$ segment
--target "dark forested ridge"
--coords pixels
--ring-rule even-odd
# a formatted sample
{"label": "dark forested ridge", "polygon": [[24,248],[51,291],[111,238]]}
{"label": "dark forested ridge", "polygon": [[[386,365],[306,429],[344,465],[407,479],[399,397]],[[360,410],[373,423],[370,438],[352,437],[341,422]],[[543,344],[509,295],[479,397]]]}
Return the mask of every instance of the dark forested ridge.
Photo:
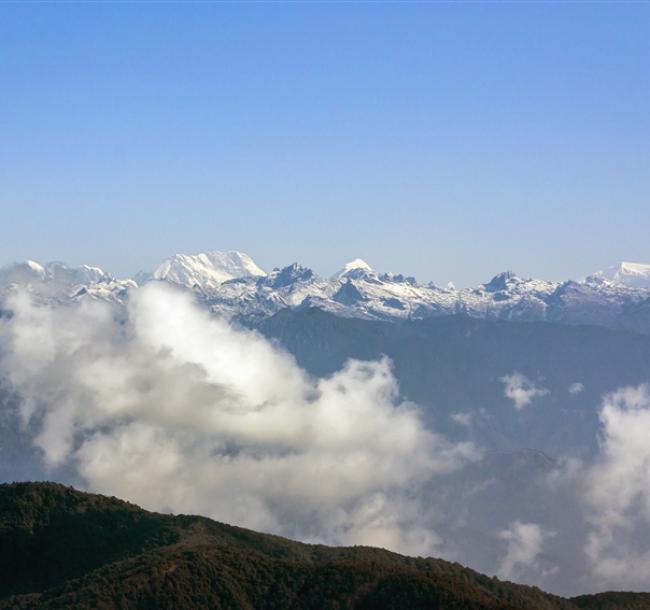
{"label": "dark forested ridge", "polygon": [[501,581],[439,559],[409,558],[379,549],[365,547],[337,548],[304,544],[215,522],[202,517],[165,515],[148,512],[115,498],[83,493],[55,483],[17,483],[0,485],[0,609],[55,608],[128,608],[167,609],[178,608],[279,609],[338,608],[381,609],[398,608],[575,610],[579,608],[625,609],[650,608],[646,594],[608,593],[569,600],[543,593],[539,589]]}

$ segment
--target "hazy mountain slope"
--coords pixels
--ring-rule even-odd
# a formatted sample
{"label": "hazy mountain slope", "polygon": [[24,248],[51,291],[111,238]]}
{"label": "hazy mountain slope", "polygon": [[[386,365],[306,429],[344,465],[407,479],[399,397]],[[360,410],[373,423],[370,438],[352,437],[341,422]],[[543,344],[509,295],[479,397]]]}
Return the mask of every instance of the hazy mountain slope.
{"label": "hazy mountain slope", "polygon": [[[521,323],[483,320],[460,316],[393,323],[343,318],[315,309],[297,311],[283,311],[264,321],[257,328],[268,337],[277,340],[295,356],[299,364],[314,375],[323,376],[338,370],[347,358],[375,359],[383,355],[390,357],[403,395],[423,407],[425,417],[435,428],[453,436],[468,436],[483,446],[499,449],[536,448],[554,455],[589,451],[595,448],[598,430],[598,411],[603,395],[620,387],[650,381],[650,338],[639,334],[590,326],[576,326],[548,323]],[[505,395],[506,377],[517,373],[538,387],[539,393],[520,409]]]}
{"label": "hazy mountain slope", "polygon": [[[456,564],[434,559],[413,559],[368,547],[336,548],[308,545],[217,523],[200,517],[172,516],[150,513],[113,498],[86,494],[55,484],[24,483],[0,486],[0,569],[0,608],[305,608],[433,608],[478,610],[499,609],[573,610],[577,607],[571,601],[548,595],[537,589],[492,579]],[[638,595],[620,594],[618,610],[637,607]],[[581,598],[581,607],[599,607],[587,604],[599,596]]]}
{"label": "hazy mountain slope", "polygon": [[631,304],[625,307],[618,320],[617,326],[623,328],[650,335],[650,297],[640,302]]}

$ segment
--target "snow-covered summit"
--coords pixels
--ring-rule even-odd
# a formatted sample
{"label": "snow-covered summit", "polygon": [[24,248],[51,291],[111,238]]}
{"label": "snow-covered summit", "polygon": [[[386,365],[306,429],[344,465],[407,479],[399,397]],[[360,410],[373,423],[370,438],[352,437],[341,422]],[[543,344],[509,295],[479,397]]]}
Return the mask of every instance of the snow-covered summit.
{"label": "snow-covered summit", "polygon": [[163,280],[190,288],[198,288],[206,290],[212,289],[229,280],[245,277],[262,277],[267,274],[246,254],[236,251],[212,251],[193,255],[177,254],[163,261],[152,274],[152,279]]}
{"label": "snow-covered summit", "polygon": [[123,302],[128,291],[137,287],[136,283],[131,280],[117,280],[100,268],[87,265],[83,265],[78,267],[70,266],[62,262],[51,262],[44,265],[32,260],[28,260],[23,262],[11,264],[0,268],[0,297],[5,293],[17,290],[26,290],[42,299],[48,300],[63,301],[75,300],[88,297],[106,301]]}
{"label": "snow-covered summit", "polygon": [[281,269],[277,268],[270,273],[264,281],[267,285],[273,288],[280,288],[291,285],[298,282],[309,282],[314,276],[313,271],[295,262],[288,266]]}
{"label": "snow-covered summit", "polygon": [[347,263],[338,271],[332,276],[332,279],[338,279],[359,277],[368,274],[374,274],[375,272],[369,264],[360,258],[357,258]]}
{"label": "snow-covered summit", "polygon": [[26,261],[5,266],[0,269],[0,284],[7,284],[12,283],[23,285],[33,282],[52,282],[69,285],[94,283],[102,281],[107,281],[113,278],[98,267],[83,265],[79,267],[70,266],[62,262],[56,261],[43,265],[33,260]]}
{"label": "snow-covered summit", "polygon": [[88,284],[100,282],[107,282],[113,279],[111,276],[98,267],[86,265],[85,264],[79,267],[71,267],[62,262],[56,261],[47,264],[44,269],[48,277],[56,281],[73,285],[78,284]]}
{"label": "snow-covered summit", "polygon": [[45,268],[39,263],[33,260],[28,259],[22,263],[18,263],[13,267],[23,267],[31,271],[36,274],[41,275],[45,275]]}
{"label": "snow-covered summit", "polygon": [[623,262],[592,274],[586,278],[586,282],[598,282],[607,281],[632,288],[650,289],[650,264],[627,262]]}

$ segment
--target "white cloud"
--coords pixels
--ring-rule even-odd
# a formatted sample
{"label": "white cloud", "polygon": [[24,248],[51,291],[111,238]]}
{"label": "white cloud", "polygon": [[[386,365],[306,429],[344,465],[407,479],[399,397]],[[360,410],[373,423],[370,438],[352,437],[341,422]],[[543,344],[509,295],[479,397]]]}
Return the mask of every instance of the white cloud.
{"label": "white cloud", "polygon": [[[500,536],[507,544],[506,552],[499,565],[498,572],[499,576],[506,579],[515,579],[521,577],[524,570],[538,567],[538,558],[542,550],[544,541],[555,533],[545,531],[540,524],[532,523],[526,523],[519,521],[515,521],[506,529],[500,532]],[[552,567],[549,574],[554,572]]]}
{"label": "white cloud", "polygon": [[534,398],[545,395],[550,392],[546,389],[536,385],[524,375],[516,371],[510,374],[502,376],[499,380],[504,384],[504,395],[513,401],[516,409],[520,410],[530,404]]}
{"label": "white cloud", "polygon": [[575,383],[570,384],[568,388],[568,393],[572,395],[576,395],[579,394],[584,391],[585,387],[583,383],[579,382],[575,382]]}
{"label": "white cloud", "polygon": [[586,554],[601,587],[608,587],[646,589],[650,570],[650,490],[650,388],[646,385],[620,389],[605,397],[600,416],[603,429],[600,455],[597,463],[586,471],[585,496],[591,528],[586,549]]}
{"label": "white cloud", "polygon": [[201,513],[221,520],[304,539],[338,543],[376,544],[409,553],[429,554],[440,540],[427,526],[427,512],[418,499],[417,489],[438,474],[453,472],[478,455],[471,443],[453,444],[423,427],[416,406],[398,400],[398,388],[386,359],[375,362],[349,361],[341,371],[326,379],[310,379],[289,356],[254,332],[236,329],[195,305],[187,294],[154,282],[133,293],[125,311],[94,301],[52,308],[34,305],[24,293],[13,296],[7,305],[15,315],[0,322],[4,343],[10,347],[0,363],[0,368],[22,397],[22,418],[39,429],[34,441],[50,465],[73,464],[91,489],[129,499],[151,509]]}

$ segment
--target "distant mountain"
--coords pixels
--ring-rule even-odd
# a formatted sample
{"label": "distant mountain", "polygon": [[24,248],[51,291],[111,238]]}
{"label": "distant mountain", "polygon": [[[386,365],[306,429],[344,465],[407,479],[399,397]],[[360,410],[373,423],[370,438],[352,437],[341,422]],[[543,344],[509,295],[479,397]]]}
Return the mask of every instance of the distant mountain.
{"label": "distant mountain", "polygon": [[33,282],[47,282],[62,283],[71,285],[80,284],[90,284],[113,279],[100,268],[86,265],[79,267],[70,267],[61,262],[51,262],[44,266],[32,260],[28,260],[22,263],[16,263],[0,269],[0,285],[14,283],[23,284]]}
{"label": "distant mountain", "polygon": [[336,279],[362,277],[368,274],[376,275],[373,269],[363,259],[358,258],[347,263],[336,273],[331,278]]}
{"label": "distant mountain", "polygon": [[51,262],[45,266],[45,275],[54,281],[76,285],[81,284],[93,284],[103,282],[109,282],[114,279],[108,274],[100,268],[86,265],[79,267],[70,267],[61,262]]}
{"label": "distant mountain", "polygon": [[267,274],[246,254],[237,251],[219,252],[218,250],[194,255],[177,254],[163,261],[151,275],[152,279],[163,280],[193,289],[199,289],[205,291],[216,289],[219,285],[229,280],[244,277],[262,277]]}
{"label": "distant mountain", "polygon": [[129,290],[137,288],[137,283],[132,280],[118,280],[98,267],[88,266],[73,267],[61,262],[51,262],[45,265],[29,260],[22,263],[17,263],[0,268],[0,310],[2,306],[1,297],[20,288],[26,289],[41,300],[72,301],[84,298],[93,298],[116,303],[123,303]]}
{"label": "distant mountain", "polygon": [[0,487],[0,609],[133,609],[218,608],[239,609],[416,609],[485,610],[575,610],[579,608],[614,608],[621,610],[647,607],[647,595],[618,593],[584,596],[571,600],[543,593],[539,589],[498,580],[442,560],[404,557],[384,550],[366,547],[338,548],[304,544],[219,523],[201,517],[164,515],[148,512],[114,498],[87,494],[52,483],[16,483]]}
{"label": "distant mountain", "polygon": [[593,324],[650,333],[650,265],[627,262],[591,275],[582,281],[553,282],[521,277],[511,271],[503,272],[475,288],[457,289],[451,282],[444,287],[418,283],[414,277],[392,273],[379,273],[361,259],[352,260],[330,278],[323,278],[298,263],[272,270],[268,275],[245,253],[213,251],[194,255],[177,254],[165,260],[152,273],[138,273],[133,280],[117,280],[95,267],[68,267],[60,263],[45,265],[30,261],[0,269],[0,292],[23,285],[42,298],[70,299],[93,298],[123,303],[131,289],[152,280],[165,281],[193,291],[213,311],[227,316],[260,321],[283,309],[318,308],[343,317],[382,320],[409,320],[459,314],[478,318],[525,321],[552,321],[568,324]]}
{"label": "distant mountain", "polygon": [[595,282],[604,281],[608,281],[618,285],[625,286],[632,288],[650,289],[650,264],[645,264],[626,262],[622,262],[617,265],[608,268],[602,271],[593,274],[587,278],[587,281]]}
{"label": "distant mountain", "polygon": [[25,284],[30,282],[47,280],[47,273],[45,268],[40,264],[32,260],[28,260],[21,263],[16,263],[4,267],[0,269],[0,285],[6,286],[12,284]]}

